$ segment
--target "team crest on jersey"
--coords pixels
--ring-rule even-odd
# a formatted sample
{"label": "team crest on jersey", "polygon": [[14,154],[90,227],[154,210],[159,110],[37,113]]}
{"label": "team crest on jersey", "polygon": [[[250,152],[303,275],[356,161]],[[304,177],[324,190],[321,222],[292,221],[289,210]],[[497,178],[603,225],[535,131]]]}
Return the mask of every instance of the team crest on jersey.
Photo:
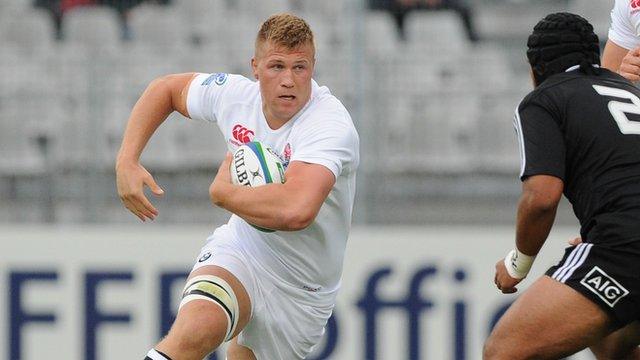
{"label": "team crest on jersey", "polygon": [[618,301],[630,293],[630,292],[614,279],[597,266],[594,266],[584,278],[579,282],[589,290],[594,293],[608,305],[613,308]]}
{"label": "team crest on jersey", "polygon": [[251,130],[240,124],[236,124],[232,130],[232,138],[229,139],[229,142],[237,146],[241,146],[253,140],[255,134],[253,130]]}
{"label": "team crest on jersey", "polygon": [[632,10],[630,11],[633,13],[639,11],[640,11],[640,0],[631,0],[630,2]]}
{"label": "team crest on jersey", "polygon": [[290,161],[292,153],[291,147],[290,143],[287,143],[284,149],[283,154],[282,161],[283,159],[283,167],[287,167]]}
{"label": "team crest on jersey", "polygon": [[212,82],[218,85],[223,85],[226,81],[228,77],[228,73],[213,73],[215,74],[211,74],[208,78],[203,81],[201,85],[203,86],[207,86],[211,84]]}

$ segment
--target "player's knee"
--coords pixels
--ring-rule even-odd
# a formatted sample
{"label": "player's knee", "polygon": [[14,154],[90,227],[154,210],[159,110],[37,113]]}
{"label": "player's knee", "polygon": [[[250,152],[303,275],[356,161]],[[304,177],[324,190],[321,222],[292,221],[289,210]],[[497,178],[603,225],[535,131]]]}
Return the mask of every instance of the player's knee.
{"label": "player's knee", "polygon": [[256,358],[251,350],[243,346],[238,345],[233,341],[227,348],[226,355],[228,360],[251,360]]}
{"label": "player's knee", "polygon": [[211,306],[210,304],[201,302],[192,302],[182,313],[175,323],[168,335],[169,340],[176,345],[179,351],[186,353],[201,353],[206,354],[216,349],[224,340],[226,333],[226,319],[223,315],[219,313],[219,309]]}

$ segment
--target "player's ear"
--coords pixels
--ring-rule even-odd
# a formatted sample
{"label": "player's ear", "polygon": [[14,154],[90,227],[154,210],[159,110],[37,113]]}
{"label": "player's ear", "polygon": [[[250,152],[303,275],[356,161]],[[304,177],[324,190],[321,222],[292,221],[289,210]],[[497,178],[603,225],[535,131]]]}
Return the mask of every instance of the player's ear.
{"label": "player's ear", "polygon": [[257,80],[259,80],[258,72],[257,70],[258,66],[257,61],[255,57],[254,56],[251,60],[251,65],[254,77]]}
{"label": "player's ear", "polygon": [[535,77],[533,68],[531,66],[529,72],[532,83],[534,88],[536,88],[538,85]]}

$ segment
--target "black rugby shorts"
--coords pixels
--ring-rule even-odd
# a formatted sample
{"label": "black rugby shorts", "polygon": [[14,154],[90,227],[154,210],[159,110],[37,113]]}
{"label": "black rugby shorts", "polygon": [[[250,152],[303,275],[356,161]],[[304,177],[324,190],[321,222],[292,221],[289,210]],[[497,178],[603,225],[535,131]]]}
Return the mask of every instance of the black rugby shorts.
{"label": "black rugby shorts", "polygon": [[621,327],[640,319],[640,255],[618,248],[614,249],[591,243],[584,243],[567,248],[561,261],[546,272],[548,276],[569,286],[600,306],[604,310],[611,315],[617,327]]}

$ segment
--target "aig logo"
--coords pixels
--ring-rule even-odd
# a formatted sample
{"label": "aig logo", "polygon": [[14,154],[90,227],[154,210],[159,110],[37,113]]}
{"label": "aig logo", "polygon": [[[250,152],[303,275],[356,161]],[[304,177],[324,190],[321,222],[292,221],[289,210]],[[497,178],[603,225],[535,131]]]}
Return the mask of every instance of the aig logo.
{"label": "aig logo", "polygon": [[592,269],[580,282],[585,287],[597,295],[606,303],[613,308],[617,302],[625,296],[629,294],[629,291],[598,267],[594,266]]}

